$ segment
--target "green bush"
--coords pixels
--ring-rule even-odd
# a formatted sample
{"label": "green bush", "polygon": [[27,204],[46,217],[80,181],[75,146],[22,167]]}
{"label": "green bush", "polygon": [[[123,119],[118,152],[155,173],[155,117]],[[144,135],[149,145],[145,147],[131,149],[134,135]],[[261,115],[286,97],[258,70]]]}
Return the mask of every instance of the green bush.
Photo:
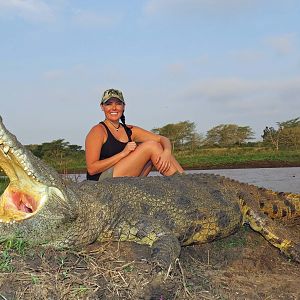
{"label": "green bush", "polygon": [[2,194],[8,185],[9,183],[9,179],[6,177],[0,177],[0,194]]}
{"label": "green bush", "polygon": [[215,168],[219,166],[221,167],[224,166],[233,167],[238,164],[262,163],[266,162],[270,163],[279,163],[300,164],[300,151],[290,151],[286,150],[280,151],[274,151],[270,149],[262,147],[254,147],[252,148],[241,147],[237,148],[222,148],[200,149],[194,152],[185,151],[174,153],[179,162],[186,168]]}

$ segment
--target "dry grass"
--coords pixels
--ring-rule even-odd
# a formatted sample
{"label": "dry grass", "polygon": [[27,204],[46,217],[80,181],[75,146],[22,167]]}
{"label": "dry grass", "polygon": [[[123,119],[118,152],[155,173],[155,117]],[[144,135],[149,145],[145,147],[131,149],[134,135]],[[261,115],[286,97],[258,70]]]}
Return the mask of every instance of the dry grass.
{"label": "dry grass", "polygon": [[[0,296],[0,300],[30,300],[59,299],[63,300],[92,299],[138,299],[169,300],[190,299],[194,300],[249,299],[299,299],[300,271],[298,264],[291,262],[259,235],[247,228],[223,240],[203,245],[197,245],[183,248],[179,261],[162,276],[155,274],[150,263],[150,252],[148,247],[131,243],[122,243],[94,244],[81,251],[60,251],[49,248],[35,248],[11,247],[4,244],[0,245]],[[295,227],[295,235],[299,236],[300,226]]]}
{"label": "dry grass", "polygon": [[[163,277],[153,274],[151,265],[145,257],[149,254],[148,248],[141,246],[143,251],[136,250],[138,246],[123,242],[120,249],[116,243],[102,245],[98,244],[82,252],[66,251],[59,251],[48,248],[27,249],[23,256],[14,250],[9,250],[11,270],[0,273],[0,299],[48,299],[149,299],[155,295],[154,299],[218,299],[209,295],[205,291],[191,292],[185,275],[186,271],[178,259],[175,268],[168,271]],[[139,259],[130,260],[134,256]]]}

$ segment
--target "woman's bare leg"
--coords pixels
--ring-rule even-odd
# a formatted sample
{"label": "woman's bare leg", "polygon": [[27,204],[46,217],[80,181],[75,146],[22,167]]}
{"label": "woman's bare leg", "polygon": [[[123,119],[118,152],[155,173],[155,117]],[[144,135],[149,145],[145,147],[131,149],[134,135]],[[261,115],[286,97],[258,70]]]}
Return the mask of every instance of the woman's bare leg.
{"label": "woman's bare leg", "polygon": [[171,162],[177,170],[179,173],[183,173],[184,171],[184,170],[175,158],[176,157],[172,156],[171,161]]}
{"label": "woman's bare leg", "polygon": [[[118,162],[114,167],[113,177],[132,176],[139,176],[142,174],[145,167],[150,159],[156,168],[156,160],[159,155],[163,152],[163,149],[159,143],[152,141],[147,141],[138,146],[135,150],[126,157]],[[182,173],[183,170],[173,156],[171,160],[171,165],[168,171],[162,175],[169,176],[177,172]]]}
{"label": "woman's bare leg", "polygon": [[140,177],[144,177],[148,176],[148,175],[151,171],[153,167],[153,164],[151,160],[149,160],[144,167],[142,171],[139,176]]}

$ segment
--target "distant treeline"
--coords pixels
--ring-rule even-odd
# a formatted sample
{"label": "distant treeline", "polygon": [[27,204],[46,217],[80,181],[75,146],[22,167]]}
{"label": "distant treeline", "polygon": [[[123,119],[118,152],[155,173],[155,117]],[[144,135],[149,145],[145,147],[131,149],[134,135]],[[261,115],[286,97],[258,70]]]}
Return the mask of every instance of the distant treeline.
{"label": "distant treeline", "polygon": [[51,142],[47,142],[40,144],[32,144],[26,146],[34,155],[42,159],[46,162],[51,165],[56,169],[62,172],[66,172],[72,170],[76,170],[79,168],[85,168],[85,152],[81,146],[77,145],[71,144],[63,139],[59,139]]}
{"label": "distant treeline", "polygon": [[[262,141],[254,142],[253,139],[254,133],[250,126],[241,126],[234,124],[221,124],[210,129],[205,135],[197,132],[195,122],[185,121],[172,124],[168,124],[160,128],[154,128],[152,132],[163,135],[169,138],[173,146],[174,153],[182,157],[187,153],[195,155],[199,155],[199,150],[210,148],[230,148],[253,147],[258,148],[263,147],[271,150],[275,150],[275,153],[281,150],[300,150],[300,117],[283,122],[277,122],[277,128],[266,126],[262,133]],[[85,170],[85,153],[81,146],[71,144],[63,139],[59,139],[51,142],[46,142],[41,144],[25,146],[29,149],[38,157],[44,160],[58,170],[62,172],[69,172],[73,170]]]}
{"label": "distant treeline", "polygon": [[300,149],[300,117],[283,122],[277,122],[277,128],[266,126],[262,133],[262,142],[251,142],[254,138],[254,133],[250,126],[241,126],[234,124],[221,124],[210,129],[205,135],[197,132],[195,122],[185,121],[173,124],[168,124],[160,128],[156,128],[151,131],[168,137],[172,143],[174,151],[187,149],[194,150],[202,147],[216,147],[253,146],[268,146],[277,150],[282,149]]}

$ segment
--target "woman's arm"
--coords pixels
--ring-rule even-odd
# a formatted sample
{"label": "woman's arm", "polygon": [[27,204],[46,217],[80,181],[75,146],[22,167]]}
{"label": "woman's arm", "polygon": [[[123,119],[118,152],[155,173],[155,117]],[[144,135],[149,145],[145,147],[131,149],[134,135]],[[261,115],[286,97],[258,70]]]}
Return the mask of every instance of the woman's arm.
{"label": "woman's arm", "polygon": [[136,144],[133,142],[127,144],[123,151],[113,156],[103,160],[99,160],[99,158],[104,141],[106,133],[102,125],[98,124],[91,129],[86,138],[85,143],[85,148],[86,162],[87,170],[90,175],[93,175],[104,171],[115,165],[118,162],[136,148]]}

